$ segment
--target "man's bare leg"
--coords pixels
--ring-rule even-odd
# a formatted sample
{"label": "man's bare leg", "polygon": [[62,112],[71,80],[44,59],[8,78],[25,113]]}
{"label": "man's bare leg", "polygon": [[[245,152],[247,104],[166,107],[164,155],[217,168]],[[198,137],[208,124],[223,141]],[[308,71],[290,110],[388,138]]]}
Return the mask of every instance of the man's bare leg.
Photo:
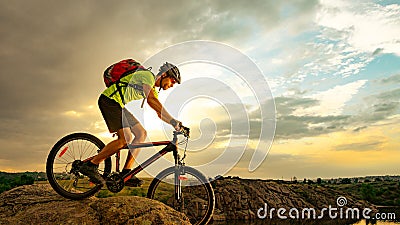
{"label": "man's bare leg", "polygon": [[[143,143],[145,140],[147,136],[147,132],[146,131],[140,123],[137,123],[137,124],[132,127],[131,126],[131,131],[134,135],[134,140],[133,138],[132,144],[134,144]],[[128,153],[128,155],[124,166],[123,169],[131,169],[132,165],[133,165],[136,158],[140,151],[140,150],[138,147],[137,149],[131,150]]]}
{"label": "man's bare leg", "polygon": [[128,141],[132,139],[132,135],[130,132],[130,128],[126,127],[128,128],[122,128],[117,131],[118,139],[114,140],[109,143],[101,150],[99,154],[94,157],[91,161],[92,163],[97,165],[99,164],[107,158],[114,154],[125,146],[126,146],[126,142],[128,139]]}

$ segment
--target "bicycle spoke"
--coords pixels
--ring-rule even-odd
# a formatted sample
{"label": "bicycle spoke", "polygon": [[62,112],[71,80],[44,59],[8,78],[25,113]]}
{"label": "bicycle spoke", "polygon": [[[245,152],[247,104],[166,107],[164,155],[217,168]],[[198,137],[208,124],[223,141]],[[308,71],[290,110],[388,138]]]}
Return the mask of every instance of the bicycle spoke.
{"label": "bicycle spoke", "polygon": [[[104,147],[104,143],[93,135],[82,133],[75,133],[66,136],[57,142],[53,147],[48,156],[46,166],[46,170],[50,184],[56,192],[65,197],[71,199],[82,199],[93,195],[100,190],[100,187],[90,182],[88,177],[77,172],[82,162],[81,161],[97,154],[96,149],[100,149]],[[102,174],[109,174],[111,171],[111,158],[107,158],[104,162],[101,163],[99,172]]]}
{"label": "bicycle spoke", "polygon": [[70,181],[72,180],[64,180],[66,181],[62,182],[62,185],[60,182],[60,184],[63,188],[65,190],[70,191],[73,184],[74,183]]}
{"label": "bicycle spoke", "polygon": [[[91,190],[93,188],[89,187],[81,186],[76,186],[76,188],[87,190]],[[94,186],[94,185],[93,184],[93,186]]]}
{"label": "bicycle spoke", "polygon": [[172,167],[160,173],[150,186],[148,197],[160,201],[169,206],[187,215],[192,224],[205,224],[210,219],[214,206],[214,197],[211,186],[203,175],[196,170],[186,166],[187,171],[185,175],[180,177],[181,193],[180,200],[177,200],[175,194],[175,187],[174,182],[176,170]]}
{"label": "bicycle spoke", "polygon": [[69,156],[72,160],[73,162],[75,159],[73,155],[72,156],[73,147],[72,150],[70,146],[68,146],[69,151],[67,150],[64,155],[67,156]]}
{"label": "bicycle spoke", "polygon": [[[82,158],[85,154],[88,148],[89,148],[92,146],[87,146],[85,143],[85,147],[83,151],[82,150],[81,158],[82,160]],[[95,154],[90,154],[93,155]],[[93,145],[92,147],[93,148]]]}
{"label": "bicycle spoke", "polygon": [[56,165],[67,165],[72,163],[68,162],[66,163],[53,163]]}
{"label": "bicycle spoke", "polygon": [[69,161],[68,161],[64,158],[57,158],[56,161],[60,161],[66,163],[64,164],[73,163]]}
{"label": "bicycle spoke", "polygon": [[83,142],[79,142],[78,145],[79,143],[79,149],[78,147],[79,152],[78,156],[80,156],[77,158],[81,160],[82,158],[81,159],[82,150]]}
{"label": "bicycle spoke", "polygon": [[60,168],[65,169],[65,166],[58,166],[60,167],[55,167],[52,169],[59,169]]}

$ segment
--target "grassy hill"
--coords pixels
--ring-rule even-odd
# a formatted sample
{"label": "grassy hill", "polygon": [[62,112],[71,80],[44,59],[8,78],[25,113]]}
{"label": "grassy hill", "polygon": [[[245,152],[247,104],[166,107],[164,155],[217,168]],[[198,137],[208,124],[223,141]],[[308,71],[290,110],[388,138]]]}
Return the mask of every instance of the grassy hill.
{"label": "grassy hill", "polygon": [[38,173],[36,172],[13,173],[1,172],[0,172],[0,193],[11,189],[18,186],[25,185],[33,184],[37,179],[38,181]]}

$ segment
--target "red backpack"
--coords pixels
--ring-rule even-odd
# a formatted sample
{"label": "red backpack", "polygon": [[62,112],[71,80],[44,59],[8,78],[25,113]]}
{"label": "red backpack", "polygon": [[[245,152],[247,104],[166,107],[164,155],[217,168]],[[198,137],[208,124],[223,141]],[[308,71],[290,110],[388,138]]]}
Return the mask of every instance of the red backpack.
{"label": "red backpack", "polygon": [[106,87],[110,87],[112,85],[116,83],[122,78],[136,71],[141,70],[146,70],[140,63],[132,59],[125,59],[110,66],[105,70],[103,76]]}

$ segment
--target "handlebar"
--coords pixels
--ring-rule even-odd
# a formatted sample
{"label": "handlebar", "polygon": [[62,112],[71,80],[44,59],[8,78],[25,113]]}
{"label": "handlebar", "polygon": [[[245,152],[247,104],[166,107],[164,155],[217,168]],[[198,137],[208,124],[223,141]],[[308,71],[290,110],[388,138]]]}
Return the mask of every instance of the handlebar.
{"label": "handlebar", "polygon": [[190,138],[190,128],[183,126],[181,126],[181,130],[180,131],[185,137]]}
{"label": "handlebar", "polygon": [[180,124],[180,130],[178,131],[174,131],[174,134],[177,135],[183,135],[188,138],[190,137],[190,128],[184,126]]}

